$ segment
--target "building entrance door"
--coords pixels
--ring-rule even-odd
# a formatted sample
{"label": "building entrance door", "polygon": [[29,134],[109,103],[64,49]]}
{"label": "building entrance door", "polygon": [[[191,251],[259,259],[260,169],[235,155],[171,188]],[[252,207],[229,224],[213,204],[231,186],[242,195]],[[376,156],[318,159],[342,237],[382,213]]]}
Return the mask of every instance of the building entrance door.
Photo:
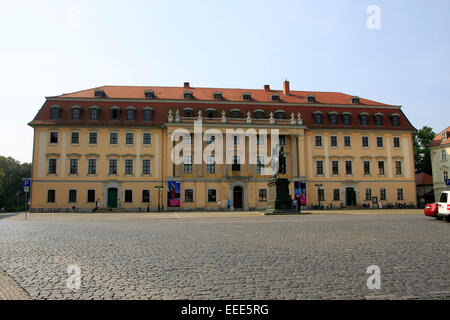
{"label": "building entrance door", "polygon": [[233,188],[233,205],[235,209],[242,209],[243,207],[243,200],[242,202],[243,191],[242,187],[238,186],[237,186]]}
{"label": "building entrance door", "polygon": [[111,208],[117,208],[117,196],[118,192],[117,188],[108,188],[108,207]]}
{"label": "building entrance door", "polygon": [[346,188],[346,206],[356,206],[356,193],[354,189],[355,188],[350,187],[348,188]]}

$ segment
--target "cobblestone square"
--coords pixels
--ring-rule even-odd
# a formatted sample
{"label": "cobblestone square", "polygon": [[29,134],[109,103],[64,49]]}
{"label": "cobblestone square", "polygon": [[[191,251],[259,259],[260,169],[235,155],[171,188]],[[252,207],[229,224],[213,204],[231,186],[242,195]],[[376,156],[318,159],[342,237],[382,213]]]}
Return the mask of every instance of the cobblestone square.
{"label": "cobblestone square", "polygon": [[[32,215],[26,222],[21,216],[0,219],[0,299],[265,299],[450,299],[450,223],[435,220],[419,214],[358,214],[326,213],[296,216],[260,216],[251,213],[235,214],[221,214],[169,214],[63,215]],[[67,267],[75,264],[81,269],[81,289],[75,290],[67,289]],[[381,268],[381,290],[369,290],[365,284],[369,275],[366,271],[372,264]]]}

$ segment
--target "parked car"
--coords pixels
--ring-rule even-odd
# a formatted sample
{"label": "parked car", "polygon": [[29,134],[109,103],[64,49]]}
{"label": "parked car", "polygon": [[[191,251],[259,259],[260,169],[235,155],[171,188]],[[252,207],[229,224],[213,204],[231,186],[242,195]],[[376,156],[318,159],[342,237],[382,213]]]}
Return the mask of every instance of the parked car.
{"label": "parked car", "polygon": [[445,218],[446,220],[450,222],[450,191],[442,191],[440,195],[438,203],[438,211],[437,216],[441,218]]}
{"label": "parked car", "polygon": [[443,219],[442,218],[437,216],[438,210],[438,203],[430,203],[425,205],[424,212],[425,216],[433,217],[439,220]]}

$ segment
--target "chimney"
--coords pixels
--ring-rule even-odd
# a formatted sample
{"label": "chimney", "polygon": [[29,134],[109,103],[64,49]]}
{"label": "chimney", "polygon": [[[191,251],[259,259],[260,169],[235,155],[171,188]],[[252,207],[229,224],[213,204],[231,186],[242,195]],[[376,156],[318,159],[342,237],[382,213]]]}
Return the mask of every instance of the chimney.
{"label": "chimney", "polygon": [[270,91],[270,85],[264,85],[264,90],[268,92]]}
{"label": "chimney", "polygon": [[184,82],[184,88],[190,88],[190,86],[189,82]]}
{"label": "chimney", "polygon": [[290,90],[289,81],[286,79],[283,84],[283,91],[284,95],[288,96],[289,94],[290,96]]}

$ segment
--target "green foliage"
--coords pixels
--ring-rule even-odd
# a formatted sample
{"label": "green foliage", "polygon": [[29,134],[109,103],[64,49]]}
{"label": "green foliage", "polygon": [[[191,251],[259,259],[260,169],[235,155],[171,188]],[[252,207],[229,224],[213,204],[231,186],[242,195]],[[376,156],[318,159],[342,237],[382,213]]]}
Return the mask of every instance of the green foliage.
{"label": "green foliage", "polygon": [[434,133],[432,128],[425,125],[422,129],[418,130],[414,136],[413,144],[414,148],[414,153],[415,165],[416,173],[425,173],[432,174],[431,155],[430,151],[429,146],[436,134]]}
{"label": "green foliage", "polygon": [[[15,211],[18,203],[20,211],[25,209],[25,194],[23,193],[22,178],[27,178],[31,177],[31,163],[22,163],[10,157],[0,156],[0,208],[5,208],[9,211]],[[16,192],[20,192],[19,196]]]}

